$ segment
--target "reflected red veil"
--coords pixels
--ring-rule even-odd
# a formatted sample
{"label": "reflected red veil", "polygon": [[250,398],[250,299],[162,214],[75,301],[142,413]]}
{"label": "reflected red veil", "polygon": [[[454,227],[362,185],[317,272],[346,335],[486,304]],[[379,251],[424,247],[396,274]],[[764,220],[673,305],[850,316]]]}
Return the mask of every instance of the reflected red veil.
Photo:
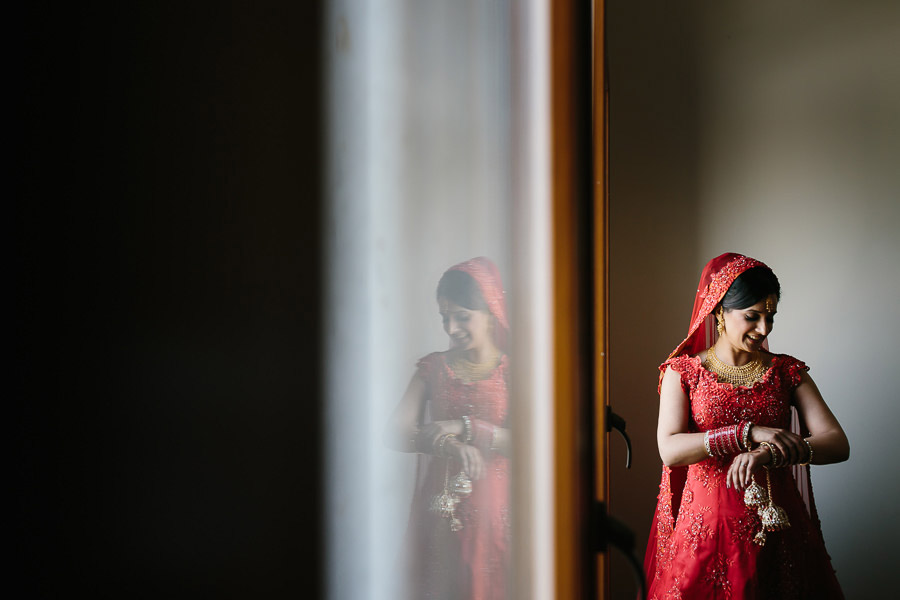
{"label": "reflected red veil", "polygon": [[499,327],[494,330],[494,342],[501,350],[506,351],[509,333],[509,327],[506,309],[505,296],[499,269],[490,259],[482,256],[452,266],[446,271],[461,271],[472,277],[476,282],[482,295],[488,306],[489,311],[496,320]]}

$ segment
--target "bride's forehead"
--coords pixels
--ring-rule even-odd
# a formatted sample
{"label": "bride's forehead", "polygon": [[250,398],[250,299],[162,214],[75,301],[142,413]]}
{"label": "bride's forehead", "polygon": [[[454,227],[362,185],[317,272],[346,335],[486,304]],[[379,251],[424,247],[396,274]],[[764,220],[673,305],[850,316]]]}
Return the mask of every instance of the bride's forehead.
{"label": "bride's forehead", "polygon": [[469,310],[445,298],[438,298],[439,312],[444,313],[448,313],[466,311]]}
{"label": "bride's forehead", "polygon": [[740,310],[747,311],[751,311],[769,313],[776,313],[778,301],[776,295],[770,295],[751,306]]}

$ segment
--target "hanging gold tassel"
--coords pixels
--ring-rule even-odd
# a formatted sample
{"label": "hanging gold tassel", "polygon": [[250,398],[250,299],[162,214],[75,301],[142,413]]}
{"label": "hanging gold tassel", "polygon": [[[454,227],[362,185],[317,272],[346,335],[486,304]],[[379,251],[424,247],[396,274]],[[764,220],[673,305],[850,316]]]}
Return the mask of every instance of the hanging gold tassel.
{"label": "hanging gold tassel", "polygon": [[760,511],[760,515],[765,529],[770,532],[783,530],[790,527],[790,522],[786,512],[783,508],[774,504],[772,498],[771,483],[769,470],[767,467],[766,472],[769,502],[767,507]]}
{"label": "hanging gold tassel", "polygon": [[[781,531],[790,527],[790,522],[786,511],[781,507],[774,504],[772,497],[771,481],[769,467],[765,465],[767,484],[767,494],[755,482],[745,490],[745,503],[749,506],[759,506],[758,511],[762,524],[762,528],[754,537],[754,542],[761,546],[765,545],[767,532]],[[755,485],[756,489],[750,492]]]}
{"label": "hanging gold tassel", "polygon": [[758,507],[764,505],[767,501],[767,496],[765,490],[753,479],[750,485],[746,489],[744,493],[744,504],[751,507]]}

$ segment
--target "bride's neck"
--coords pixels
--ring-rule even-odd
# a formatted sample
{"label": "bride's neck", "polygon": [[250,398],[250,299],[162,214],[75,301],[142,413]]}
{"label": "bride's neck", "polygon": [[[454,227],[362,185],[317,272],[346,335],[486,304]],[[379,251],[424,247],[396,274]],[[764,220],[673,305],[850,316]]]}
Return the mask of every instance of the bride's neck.
{"label": "bride's neck", "polygon": [[470,362],[477,364],[481,364],[485,362],[496,360],[501,354],[500,350],[492,344],[486,344],[485,346],[461,351],[461,356]]}
{"label": "bride's neck", "polygon": [[752,352],[736,348],[726,341],[720,338],[714,346],[716,356],[724,363],[739,367],[744,365],[759,357],[759,352]]}

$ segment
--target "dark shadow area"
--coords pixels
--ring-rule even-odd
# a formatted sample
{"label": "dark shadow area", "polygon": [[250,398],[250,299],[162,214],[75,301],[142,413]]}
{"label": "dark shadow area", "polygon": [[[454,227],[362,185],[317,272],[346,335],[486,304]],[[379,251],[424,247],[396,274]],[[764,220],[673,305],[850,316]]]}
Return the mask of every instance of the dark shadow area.
{"label": "dark shadow area", "polygon": [[[613,1],[607,3],[607,30],[610,88],[610,403],[614,411],[625,418],[634,446],[633,469],[625,471],[625,446],[617,436],[609,437],[609,462],[610,514],[626,523],[635,533],[637,556],[643,558],[659,484],[660,463],[655,436],[657,407],[656,368],[687,331],[695,281],[706,258],[698,256],[696,240],[701,233],[698,224],[700,130],[702,123],[695,43],[696,28],[693,10],[683,5],[664,3],[645,4]],[[635,598],[632,570],[620,552],[610,552],[610,599]]]}
{"label": "dark shadow area", "polygon": [[310,598],[322,593],[320,337],[321,305],[320,10],[317,3],[273,2],[244,3],[31,3],[6,22],[12,31],[13,99],[10,145],[14,158],[12,292],[14,299],[8,460],[13,474],[13,583],[19,597],[170,598]]}

